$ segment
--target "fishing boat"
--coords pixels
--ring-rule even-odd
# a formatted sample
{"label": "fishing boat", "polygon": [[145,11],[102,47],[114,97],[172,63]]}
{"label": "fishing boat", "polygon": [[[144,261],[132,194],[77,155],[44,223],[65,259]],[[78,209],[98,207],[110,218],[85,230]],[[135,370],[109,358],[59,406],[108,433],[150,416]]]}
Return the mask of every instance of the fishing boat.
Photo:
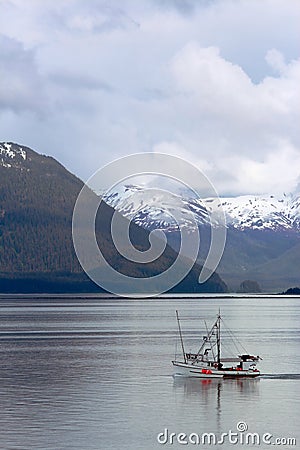
{"label": "fishing boat", "polygon": [[[197,353],[186,352],[184,343],[182,330],[178,311],[176,311],[176,315],[182,352],[180,358],[175,354],[175,358],[172,362],[174,369],[174,374],[200,378],[233,378],[248,377],[252,378],[260,376],[260,372],[257,368],[258,361],[261,360],[260,356],[255,356],[247,353],[243,347],[244,352],[236,356],[230,357],[222,357],[221,350],[221,325],[223,321],[219,312],[215,321],[209,330],[205,322],[206,334]],[[231,339],[234,339],[233,333],[230,332]],[[235,344],[237,350],[239,345]]]}

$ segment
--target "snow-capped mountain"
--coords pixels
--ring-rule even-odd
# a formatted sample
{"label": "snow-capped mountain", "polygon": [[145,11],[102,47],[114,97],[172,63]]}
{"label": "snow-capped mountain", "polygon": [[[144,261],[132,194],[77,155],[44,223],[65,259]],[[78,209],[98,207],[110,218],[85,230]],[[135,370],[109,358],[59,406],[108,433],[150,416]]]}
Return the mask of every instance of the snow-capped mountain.
{"label": "snow-capped mountain", "polygon": [[[194,230],[194,223],[191,223],[191,210],[200,228],[201,244],[199,250],[198,263],[203,264],[209,247],[211,234],[209,228],[201,225],[210,224],[212,212],[222,208],[226,217],[228,229],[225,250],[217,270],[231,291],[236,291],[243,280],[253,280],[258,282],[263,292],[280,292],[292,286],[300,286],[300,195],[252,195],[222,198],[218,200],[207,198],[197,199],[181,193],[180,200],[172,196],[167,198],[161,191],[132,185],[116,189],[103,197],[105,201],[125,216],[148,230],[159,229],[165,230],[168,244],[177,252],[181,242],[178,226],[172,215],[179,214],[184,220],[184,225],[190,230]],[[67,172],[63,166],[51,157],[40,155],[27,147],[3,141],[0,145],[0,166],[2,190],[5,195],[1,196],[0,212],[1,244],[0,261],[3,273],[18,270],[32,271],[32,266],[42,270],[51,270],[55,267],[64,269],[70,262],[71,249],[66,252],[66,247],[71,245],[70,234],[63,228],[69,224],[74,202],[83,182]],[[133,236],[137,237],[144,231],[132,226]],[[189,257],[189,243],[184,249],[184,256]],[[72,267],[76,266],[75,254],[72,261]],[[58,218],[58,226],[53,227],[53,222]],[[191,233],[191,245],[193,245],[193,237]],[[51,226],[44,226],[49,222]]]}
{"label": "snow-capped mountain", "polygon": [[240,196],[233,198],[222,198],[221,203],[226,215],[228,226],[239,229],[257,229],[282,230],[286,229],[291,230],[300,230],[299,224],[300,212],[300,198],[291,194],[283,194],[282,196],[268,195],[256,195]]}
{"label": "snow-capped mountain", "polygon": [[[258,230],[291,230],[300,231],[300,197],[287,194],[281,196],[269,195],[250,195],[222,198],[217,202],[212,198],[200,199],[183,198],[180,206],[182,215],[186,215],[186,227],[192,226],[188,215],[189,211],[193,212],[198,225],[209,224],[213,209],[216,210],[222,206],[226,219],[226,227],[241,230],[249,229]],[[161,229],[167,232],[171,232],[178,229],[176,222],[172,216],[172,212],[176,206],[167,202],[164,195],[154,191],[148,190],[138,186],[128,185],[104,197],[105,201],[131,220],[147,229]]]}
{"label": "snow-capped mountain", "polygon": [[[52,157],[42,155],[27,147],[12,143],[0,142],[0,292],[81,292],[102,292],[102,288],[89,280],[79,263],[72,239],[72,217],[75,203],[84,184],[81,180],[71,173]],[[133,287],[132,278],[151,278],[160,273],[164,273],[177,259],[177,254],[168,244],[160,256],[148,264],[131,263],[118,251],[110,231],[111,220],[115,211],[106,204],[102,204],[97,221],[96,237],[99,247],[105,256],[106,263],[123,275],[116,282],[116,293],[120,288],[131,295]],[[227,287],[216,273],[206,282],[201,285],[197,282],[201,267],[196,263],[183,280],[179,280],[178,285],[174,287],[174,291],[181,292],[225,292]],[[149,244],[149,233],[140,227],[134,225],[131,229],[131,236],[134,243],[141,250],[147,249]],[[94,204],[96,194],[89,190],[85,196],[87,203]],[[127,228],[128,221],[121,216],[118,222],[121,231]],[[178,258],[180,270],[188,266],[186,258]],[[89,248],[89,234],[84,233],[85,229],[83,224],[81,239],[87,239],[87,248]],[[103,266],[99,263],[94,270],[100,272]],[[87,250],[87,258],[91,261],[90,256]],[[112,281],[112,286],[116,277]]]}
{"label": "snow-capped mountain", "polygon": [[167,197],[158,190],[144,189],[138,186],[126,185],[117,191],[105,196],[104,199],[109,205],[113,207],[135,223],[147,229],[160,229],[171,232],[179,229],[175,220],[172,215],[178,207],[185,220],[184,226],[188,227],[193,225],[190,219],[190,210],[195,214],[195,218],[198,224],[202,224],[209,223],[210,219],[211,209],[208,204],[201,200],[186,199],[182,198],[180,202],[176,201],[176,197]]}
{"label": "snow-capped mountain", "polygon": [[199,262],[205,261],[210,243],[210,234],[207,227],[202,225],[210,224],[211,212],[222,208],[226,218],[227,235],[225,249],[217,270],[230,289],[235,291],[243,280],[254,280],[259,283],[262,291],[271,292],[280,292],[294,285],[299,285],[300,279],[300,195],[284,194],[280,196],[270,195],[248,195],[222,198],[218,200],[210,198],[198,199],[184,198],[176,205],[172,204],[166,200],[165,196],[157,191],[152,192],[138,186],[130,185],[104,196],[105,201],[132,221],[149,230],[158,229],[165,231],[169,244],[177,251],[180,245],[180,232],[172,215],[175,207],[179,207],[180,217],[188,217],[184,224],[190,231],[194,230],[194,224],[190,223],[188,210],[193,211],[197,223],[201,231],[201,245],[199,249]]}

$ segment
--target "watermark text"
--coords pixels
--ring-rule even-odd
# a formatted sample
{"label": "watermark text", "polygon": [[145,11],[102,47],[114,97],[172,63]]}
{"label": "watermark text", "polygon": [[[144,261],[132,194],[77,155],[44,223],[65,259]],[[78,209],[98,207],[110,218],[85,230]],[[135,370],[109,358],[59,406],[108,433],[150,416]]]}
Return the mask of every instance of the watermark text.
{"label": "watermark text", "polygon": [[248,426],[246,422],[241,421],[237,423],[235,431],[230,429],[229,431],[218,434],[213,432],[205,432],[201,433],[193,432],[189,433],[181,432],[173,432],[166,428],[157,435],[157,442],[162,445],[171,445],[175,444],[188,445],[221,445],[226,444],[251,446],[264,445],[292,446],[296,447],[296,437],[275,437],[272,433],[266,432],[265,433],[253,432],[248,431]]}

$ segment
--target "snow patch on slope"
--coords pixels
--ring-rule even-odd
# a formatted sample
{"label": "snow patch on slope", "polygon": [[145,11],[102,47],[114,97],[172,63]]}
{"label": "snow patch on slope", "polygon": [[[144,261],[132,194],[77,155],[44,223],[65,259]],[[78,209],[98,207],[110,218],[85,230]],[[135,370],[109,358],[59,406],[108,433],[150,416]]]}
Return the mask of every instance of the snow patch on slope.
{"label": "snow patch on slope", "polygon": [[13,144],[5,142],[4,143],[0,143],[0,166],[9,168],[10,167],[14,167],[19,166],[22,161],[26,160],[27,156],[26,151],[20,146]]}

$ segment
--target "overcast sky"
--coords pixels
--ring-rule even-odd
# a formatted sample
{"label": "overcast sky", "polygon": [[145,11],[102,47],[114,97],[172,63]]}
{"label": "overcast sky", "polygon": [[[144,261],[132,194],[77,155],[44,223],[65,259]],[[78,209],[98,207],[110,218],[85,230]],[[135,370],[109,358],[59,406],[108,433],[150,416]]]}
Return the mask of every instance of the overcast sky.
{"label": "overcast sky", "polygon": [[87,179],[96,169],[118,157],[137,152],[160,151],[183,157],[203,169],[221,195],[234,195],[244,193],[270,193],[294,191],[300,181],[300,2],[296,0],[61,0],[0,0],[0,141],[14,141],[56,158],[82,179]]}

